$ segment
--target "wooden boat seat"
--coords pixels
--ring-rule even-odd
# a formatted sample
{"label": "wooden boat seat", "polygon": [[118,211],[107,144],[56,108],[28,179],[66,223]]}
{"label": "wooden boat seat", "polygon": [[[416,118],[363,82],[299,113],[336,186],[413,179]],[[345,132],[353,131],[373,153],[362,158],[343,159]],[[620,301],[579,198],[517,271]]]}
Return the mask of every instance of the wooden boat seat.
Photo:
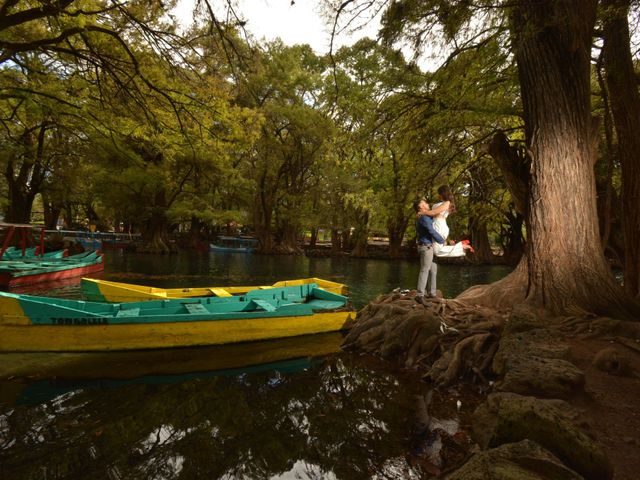
{"label": "wooden boat seat", "polygon": [[228,297],[232,296],[228,291],[222,288],[209,288],[208,290],[214,295],[217,297]]}
{"label": "wooden boat seat", "polygon": [[276,310],[276,307],[271,304],[270,303],[263,300],[255,299],[255,298],[251,300],[257,305],[263,309],[268,312],[272,312]]}
{"label": "wooden boat seat", "polygon": [[202,304],[198,303],[188,303],[183,305],[185,306],[185,307],[190,314],[206,314],[210,313]]}

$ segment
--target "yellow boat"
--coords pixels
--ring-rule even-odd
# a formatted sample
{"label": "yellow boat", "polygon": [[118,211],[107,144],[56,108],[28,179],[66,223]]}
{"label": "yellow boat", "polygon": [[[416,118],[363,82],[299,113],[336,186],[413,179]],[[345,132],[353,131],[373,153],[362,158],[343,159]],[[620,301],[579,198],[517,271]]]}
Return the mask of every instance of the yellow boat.
{"label": "yellow boat", "polygon": [[48,297],[41,297],[0,292],[0,352],[64,352],[151,349],[225,344],[281,338],[349,329],[354,315],[346,297],[318,288],[316,284],[303,285],[251,291],[241,296],[180,299],[165,299],[152,301],[117,303],[90,302]]}
{"label": "yellow boat", "polygon": [[246,286],[212,287],[178,288],[168,289],[145,286],[87,278],[82,278],[81,287],[83,294],[87,300],[94,301],[115,303],[167,299],[189,298],[196,297],[226,297],[244,294],[250,291],[315,284],[322,289],[339,295],[348,296],[348,289],[346,285],[331,281],[315,278],[300,279],[280,281],[268,286]]}

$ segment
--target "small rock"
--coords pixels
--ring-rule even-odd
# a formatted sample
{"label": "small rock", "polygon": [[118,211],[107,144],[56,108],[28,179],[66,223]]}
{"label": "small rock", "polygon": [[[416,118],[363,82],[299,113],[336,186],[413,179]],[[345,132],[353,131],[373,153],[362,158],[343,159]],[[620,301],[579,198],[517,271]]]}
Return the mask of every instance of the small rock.
{"label": "small rock", "polygon": [[608,347],[597,352],[592,362],[594,366],[600,370],[613,375],[625,376],[631,374],[630,360],[627,356],[617,350],[616,348]]}

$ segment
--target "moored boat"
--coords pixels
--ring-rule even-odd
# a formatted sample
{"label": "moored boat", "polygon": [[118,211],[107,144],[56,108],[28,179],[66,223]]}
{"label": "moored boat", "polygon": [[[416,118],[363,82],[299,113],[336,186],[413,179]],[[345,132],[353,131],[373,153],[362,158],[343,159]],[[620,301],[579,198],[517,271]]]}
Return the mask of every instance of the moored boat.
{"label": "moored boat", "polygon": [[63,279],[81,276],[99,272],[104,269],[103,256],[98,250],[91,252],[85,252],[75,255],[61,258],[37,257],[26,259],[0,261],[0,286],[10,287],[33,284],[41,282],[55,281]]}
{"label": "moored boat", "polygon": [[65,257],[67,255],[68,251],[64,249],[47,252],[41,254],[38,247],[33,247],[27,248],[23,251],[14,247],[8,247],[5,251],[0,261],[23,260],[27,260],[31,259],[36,260],[44,259],[61,258]]}
{"label": "moored boat", "polygon": [[210,244],[210,250],[215,252],[238,253],[250,253],[255,250],[259,243],[258,239],[249,237],[218,236],[215,242]]}
{"label": "moored boat", "polygon": [[23,295],[0,292],[0,352],[71,351],[100,351],[146,349],[222,344],[287,337],[348,329],[353,313],[346,297],[323,290],[314,283],[298,286],[251,291],[241,296],[181,299],[113,304]]}
{"label": "moored boat", "polygon": [[348,287],[343,284],[317,278],[311,278],[280,281],[268,286],[241,286],[207,287],[177,288],[168,289],[115,282],[97,279],[83,278],[81,282],[81,288],[84,296],[88,301],[111,302],[124,302],[197,297],[227,297],[246,293],[252,290],[267,289],[314,284],[323,289],[336,294],[348,296]]}

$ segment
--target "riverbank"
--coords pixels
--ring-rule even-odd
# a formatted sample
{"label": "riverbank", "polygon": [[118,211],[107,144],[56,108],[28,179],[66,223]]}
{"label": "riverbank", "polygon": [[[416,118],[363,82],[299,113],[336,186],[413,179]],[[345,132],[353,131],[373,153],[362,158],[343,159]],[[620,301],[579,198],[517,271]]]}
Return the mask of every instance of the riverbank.
{"label": "riverbank", "polygon": [[[415,302],[413,295],[398,292],[380,297],[359,312],[356,324],[343,345],[344,349],[376,355],[405,369],[419,370],[426,381],[443,391],[474,383],[484,393],[485,399],[475,410],[471,423],[469,444],[457,445],[467,453],[455,462],[442,461],[437,473],[453,479],[513,478],[564,479],[634,479],[640,468],[640,415],[635,411],[640,393],[640,348],[640,328],[634,323],[598,318],[549,318],[523,308],[501,311],[463,304],[456,300],[432,299],[424,306]],[[427,421],[422,427],[427,439],[434,433]]]}

